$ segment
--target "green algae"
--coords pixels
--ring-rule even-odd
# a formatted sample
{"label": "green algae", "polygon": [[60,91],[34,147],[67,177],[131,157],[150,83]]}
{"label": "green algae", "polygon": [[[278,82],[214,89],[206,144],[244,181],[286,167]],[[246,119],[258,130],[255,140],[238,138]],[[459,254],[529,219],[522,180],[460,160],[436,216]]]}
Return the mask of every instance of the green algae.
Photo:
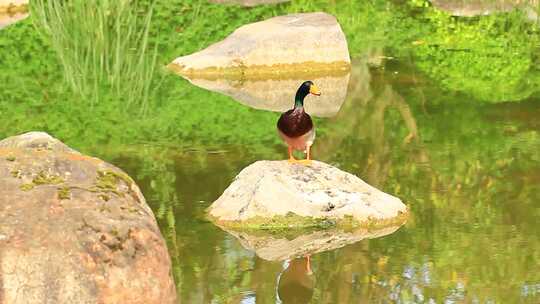
{"label": "green algae", "polygon": [[[23,191],[28,191],[33,189],[37,186],[42,185],[55,185],[60,184],[66,182],[63,178],[57,175],[50,174],[44,171],[41,171],[34,177],[30,183],[25,183],[19,186],[19,189]],[[13,178],[21,178],[22,174],[21,170],[14,170],[10,172]]]}
{"label": "green algae", "polygon": [[57,188],[58,198],[61,200],[67,200],[71,199],[71,192],[69,187],[65,186],[63,187],[61,187]]}
{"label": "green algae", "polygon": [[41,171],[37,176],[33,178],[32,183],[35,185],[41,185],[56,184],[60,184],[66,181],[61,177],[57,175],[55,175],[49,174],[44,171]]}
{"label": "green algae", "polygon": [[118,196],[124,196],[124,193],[118,189],[119,183],[123,183],[129,187],[135,183],[127,174],[110,170],[98,170],[95,185],[90,191],[99,192],[101,193],[97,196],[105,202],[110,200],[110,193],[114,194]]}
{"label": "green algae", "polygon": [[24,191],[28,191],[31,190],[35,187],[35,184],[31,183],[27,183],[23,184],[19,186],[20,190]]}
{"label": "green algae", "polygon": [[105,194],[99,194],[98,197],[104,201],[106,202],[110,200],[110,196],[109,196]]}
{"label": "green algae", "polygon": [[12,170],[10,173],[12,177],[17,178],[22,178],[22,174],[21,170]]}
{"label": "green algae", "polygon": [[242,221],[220,221],[210,216],[210,219],[222,227],[233,230],[253,233],[281,235],[286,237],[309,233],[315,231],[333,230],[337,229],[347,231],[351,231],[357,229],[365,229],[370,230],[379,229],[392,226],[401,225],[406,222],[408,216],[408,212],[401,212],[395,217],[388,219],[376,219],[370,218],[365,221],[360,221],[351,216],[345,216],[342,218],[321,218],[302,216],[290,212],[285,215],[279,215],[268,218],[258,216]]}
{"label": "green algae", "polygon": [[111,170],[100,170],[96,179],[96,187],[104,191],[118,192],[117,187],[120,181],[124,182],[126,185],[130,186],[133,184],[133,180],[126,174],[120,172],[116,172]]}

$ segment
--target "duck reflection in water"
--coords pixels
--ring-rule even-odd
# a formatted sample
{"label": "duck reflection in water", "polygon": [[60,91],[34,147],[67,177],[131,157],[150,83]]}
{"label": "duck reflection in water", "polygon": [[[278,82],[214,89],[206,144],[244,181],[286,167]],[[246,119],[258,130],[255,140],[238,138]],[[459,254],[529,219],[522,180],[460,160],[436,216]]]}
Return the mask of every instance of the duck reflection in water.
{"label": "duck reflection in water", "polygon": [[285,261],[286,268],[280,273],[278,280],[278,303],[287,304],[298,304],[309,303],[313,295],[314,283],[314,277],[311,269],[310,258],[311,257],[307,256],[306,257]]}

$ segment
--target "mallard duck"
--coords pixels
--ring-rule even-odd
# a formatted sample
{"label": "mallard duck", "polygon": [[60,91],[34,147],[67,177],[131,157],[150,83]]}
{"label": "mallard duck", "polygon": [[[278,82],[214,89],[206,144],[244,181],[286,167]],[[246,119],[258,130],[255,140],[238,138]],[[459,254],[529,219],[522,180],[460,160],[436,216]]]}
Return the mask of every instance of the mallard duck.
{"label": "mallard duck", "polygon": [[[318,88],[314,85],[312,81],[305,81],[297,90],[295,98],[294,108],[282,113],[277,123],[278,133],[287,145],[288,147],[289,162],[293,163],[297,162],[309,164],[311,161],[310,150],[315,138],[315,129],[311,117],[304,111],[304,98],[309,94],[320,96],[321,94]],[[306,154],[306,160],[296,160],[293,155],[294,150],[304,151]]]}

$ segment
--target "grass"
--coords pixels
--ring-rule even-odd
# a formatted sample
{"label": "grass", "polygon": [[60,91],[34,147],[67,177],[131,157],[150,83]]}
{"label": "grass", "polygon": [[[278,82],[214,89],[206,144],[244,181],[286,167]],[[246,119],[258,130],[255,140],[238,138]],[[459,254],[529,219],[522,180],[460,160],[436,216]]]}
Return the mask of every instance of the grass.
{"label": "grass", "polygon": [[138,104],[143,113],[147,108],[151,94],[156,88],[155,82],[157,49],[149,46],[149,31],[153,13],[153,5],[142,7],[137,1],[121,0],[109,0],[99,1],[99,5],[94,1],[75,1],[71,2],[35,0],[30,9],[38,32],[49,37],[51,46],[58,55],[67,83],[83,100],[88,100],[93,104],[100,102],[103,96],[109,96],[114,100],[123,102],[127,106]]}

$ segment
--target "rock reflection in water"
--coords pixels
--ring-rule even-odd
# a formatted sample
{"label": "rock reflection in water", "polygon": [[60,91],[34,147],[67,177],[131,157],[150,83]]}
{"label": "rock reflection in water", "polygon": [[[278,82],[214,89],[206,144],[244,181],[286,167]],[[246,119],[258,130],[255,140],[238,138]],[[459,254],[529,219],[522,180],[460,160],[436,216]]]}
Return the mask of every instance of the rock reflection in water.
{"label": "rock reflection in water", "polygon": [[298,257],[302,257],[317,253],[336,249],[366,239],[378,238],[395,232],[400,226],[399,225],[376,229],[370,229],[360,228],[349,231],[334,229],[309,232],[305,234],[300,234],[292,237],[290,236],[274,235],[269,233],[259,232],[240,231],[223,229],[237,238],[243,247],[256,253],[260,258],[270,261],[281,261]]}
{"label": "rock reflection in water", "polygon": [[306,97],[305,109],[311,115],[321,117],[330,117],[335,115],[340,109],[346,97],[350,73],[348,72],[340,72],[333,75],[311,75],[308,73],[303,73],[293,78],[247,79],[249,80],[237,79],[205,79],[199,78],[187,79],[193,84],[202,88],[229,96],[239,102],[252,108],[279,112],[283,112],[293,107],[295,93],[302,82],[306,80],[311,80],[320,88],[322,95],[316,97],[310,96]]}

